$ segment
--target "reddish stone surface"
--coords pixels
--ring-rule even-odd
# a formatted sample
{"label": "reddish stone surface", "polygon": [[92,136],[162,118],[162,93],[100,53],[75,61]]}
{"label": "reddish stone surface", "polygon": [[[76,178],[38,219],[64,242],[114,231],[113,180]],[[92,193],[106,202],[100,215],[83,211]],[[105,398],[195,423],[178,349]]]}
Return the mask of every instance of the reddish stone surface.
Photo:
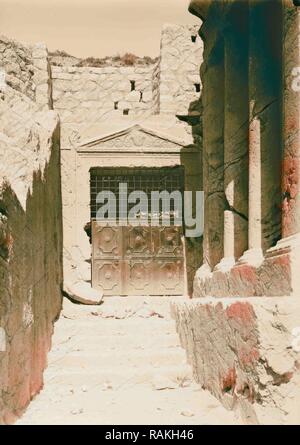
{"label": "reddish stone surface", "polygon": [[226,314],[228,318],[232,318],[236,320],[242,324],[253,324],[253,323],[255,319],[255,315],[252,307],[249,303],[235,302],[226,308]]}
{"label": "reddish stone surface", "polygon": [[233,297],[274,296],[287,296],[291,294],[292,290],[291,283],[292,277],[290,253],[279,249],[278,252],[274,252],[273,256],[267,255],[261,266],[257,268],[246,264],[238,264],[232,268],[229,272],[218,271],[218,274],[214,273],[209,277],[200,282],[196,283],[197,289],[193,296],[200,296],[211,295],[218,298]]}
{"label": "reddish stone surface", "polygon": [[243,367],[250,367],[254,365],[258,360],[260,355],[256,347],[253,347],[249,349],[243,348],[238,351],[238,357],[240,362]]}
{"label": "reddish stone surface", "polygon": [[4,257],[0,260],[0,314],[1,324],[6,336],[6,346],[4,351],[0,351],[0,424],[12,423],[20,416],[34,395],[43,387],[43,372],[45,368],[53,330],[53,324],[60,312],[62,299],[61,291],[62,285],[62,257],[61,202],[59,175],[59,146],[57,142],[57,134],[53,134],[53,147],[49,161],[44,170],[44,175],[34,175],[31,191],[27,196],[26,209],[23,208],[10,187],[1,187],[1,205],[7,218],[8,236],[5,236],[7,247]]}
{"label": "reddish stone surface", "polygon": [[255,285],[257,281],[257,277],[255,268],[248,265],[240,265],[237,267],[235,267],[231,269],[231,274],[233,278],[236,278],[236,276],[243,279],[243,281],[248,281]]}
{"label": "reddish stone surface", "polygon": [[297,196],[299,192],[300,172],[300,159],[291,157],[283,159],[282,189],[283,193],[282,214],[283,232],[285,237],[291,235],[297,231],[297,227],[294,227],[296,218],[295,211],[295,207]]}
{"label": "reddish stone surface", "polygon": [[221,388],[222,386],[222,391],[225,392],[234,391],[236,384],[237,378],[236,369],[234,368],[230,368],[227,373],[222,379]]}

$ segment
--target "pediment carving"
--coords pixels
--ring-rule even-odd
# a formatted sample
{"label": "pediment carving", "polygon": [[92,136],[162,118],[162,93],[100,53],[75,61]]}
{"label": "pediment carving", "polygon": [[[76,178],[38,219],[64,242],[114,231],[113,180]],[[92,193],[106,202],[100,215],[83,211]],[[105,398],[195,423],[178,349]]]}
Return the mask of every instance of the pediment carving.
{"label": "pediment carving", "polygon": [[133,128],[117,133],[101,138],[92,140],[82,144],[78,148],[79,151],[102,151],[108,149],[115,149],[117,152],[123,148],[129,150],[129,151],[139,149],[137,150],[150,149],[179,150],[186,145],[184,142],[173,140],[167,136],[160,135],[155,133],[150,130],[146,130],[138,126],[134,126]]}

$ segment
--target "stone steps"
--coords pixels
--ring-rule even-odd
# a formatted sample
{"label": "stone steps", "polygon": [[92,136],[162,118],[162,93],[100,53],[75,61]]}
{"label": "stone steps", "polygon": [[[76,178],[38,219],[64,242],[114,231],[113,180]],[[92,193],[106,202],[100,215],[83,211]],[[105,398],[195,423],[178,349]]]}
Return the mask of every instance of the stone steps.
{"label": "stone steps", "polygon": [[174,320],[161,320],[134,318],[122,320],[107,319],[97,318],[96,322],[92,319],[82,320],[78,319],[74,320],[67,320],[64,326],[56,329],[54,338],[54,342],[63,336],[66,339],[75,335],[79,337],[82,336],[89,336],[93,338],[93,341],[102,341],[101,336],[115,336],[121,337],[119,336],[131,335],[136,336],[136,342],[138,343],[142,341],[144,337],[153,338],[154,335],[158,339],[165,335],[175,334],[174,325]]}
{"label": "stone steps", "polygon": [[137,338],[136,334],[128,334],[120,336],[114,335],[103,335],[99,336],[99,341],[95,343],[93,335],[90,337],[88,342],[83,338],[77,335],[70,338],[69,340],[62,343],[53,345],[51,353],[51,357],[58,351],[82,350],[86,352],[91,352],[112,351],[116,349],[121,349],[126,348],[127,351],[133,351],[137,349],[146,349],[151,350],[156,348],[163,349],[167,353],[168,349],[178,348],[180,345],[178,335],[174,333],[173,334],[161,332],[159,335],[153,333],[153,335],[149,335]]}
{"label": "stone steps", "polygon": [[82,368],[74,366],[72,367],[59,368],[50,366],[46,371],[45,376],[45,381],[51,381],[51,385],[57,383],[77,387],[81,385],[102,385],[106,383],[112,384],[113,387],[126,384],[126,387],[140,384],[144,385],[163,384],[168,390],[168,383],[172,386],[179,386],[184,382],[192,382],[192,373],[190,367],[185,364],[179,365],[173,365],[154,367],[150,365],[145,365],[140,367],[136,367],[126,365],[114,366],[104,364],[101,368],[97,367]]}
{"label": "stone steps", "polygon": [[66,355],[60,356],[59,355],[52,357],[53,360],[49,367],[66,369],[73,368],[84,368],[99,367],[99,369],[108,368],[112,369],[116,366],[123,366],[127,365],[136,368],[143,369],[144,366],[150,365],[154,367],[159,367],[161,366],[183,364],[186,362],[185,352],[180,349],[174,349],[167,352],[158,350],[146,350],[134,351],[130,350],[121,352],[116,351],[112,352],[101,351],[99,354],[93,353],[88,353],[84,351],[74,351]]}
{"label": "stone steps", "polygon": [[[170,299],[128,297],[128,298],[107,298],[101,306],[87,306],[75,305],[65,300],[61,319],[56,323],[52,349],[48,357],[48,366],[44,375],[44,388],[31,404],[18,423],[23,424],[155,424],[193,424],[214,423],[207,421],[205,409],[212,410],[207,406],[219,407],[219,403],[208,393],[202,390],[193,381],[191,368],[186,362],[185,352],[179,345],[179,340],[175,330],[175,324],[170,315]],[[225,410],[221,407],[223,415]]]}

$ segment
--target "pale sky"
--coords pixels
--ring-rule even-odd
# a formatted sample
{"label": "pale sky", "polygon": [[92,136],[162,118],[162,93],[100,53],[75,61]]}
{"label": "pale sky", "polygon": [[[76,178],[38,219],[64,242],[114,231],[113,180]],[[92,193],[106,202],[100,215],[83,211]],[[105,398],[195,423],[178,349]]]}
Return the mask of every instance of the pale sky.
{"label": "pale sky", "polygon": [[0,33],[25,43],[45,42],[50,50],[61,49],[66,51],[73,55],[81,57],[91,56],[100,57],[131,52],[141,56],[145,55],[154,56],[159,55],[159,48],[161,27],[165,23],[201,23],[197,18],[188,13],[189,0],[0,0]]}

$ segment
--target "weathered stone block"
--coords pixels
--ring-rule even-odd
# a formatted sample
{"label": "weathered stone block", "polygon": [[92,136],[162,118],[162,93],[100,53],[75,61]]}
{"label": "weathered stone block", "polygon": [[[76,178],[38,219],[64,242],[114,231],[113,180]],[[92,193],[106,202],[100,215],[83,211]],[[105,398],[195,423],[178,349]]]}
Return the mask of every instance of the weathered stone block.
{"label": "weathered stone block", "polygon": [[[265,297],[248,299],[221,299],[205,298],[200,301],[177,302],[172,303],[172,310],[182,345],[186,349],[188,360],[192,365],[196,380],[222,402],[227,408],[239,410],[247,423],[300,423],[300,412],[298,408],[300,403],[300,376],[299,365],[300,355],[299,340],[300,300],[295,298],[269,298]],[[231,397],[228,405],[228,396]]]}
{"label": "weathered stone block", "polygon": [[[27,110],[27,122],[21,114],[18,121],[5,102],[1,102],[1,111],[6,108],[5,117],[13,122],[14,139],[2,133],[0,143],[0,176],[1,186],[0,190],[1,212],[6,214],[7,224],[0,228],[0,245],[0,392],[0,424],[12,423],[24,410],[34,395],[41,389],[43,382],[43,374],[47,361],[47,353],[50,347],[53,324],[59,314],[61,305],[62,269],[61,255],[62,249],[61,204],[59,163],[60,154],[58,117],[54,112],[38,113]],[[14,98],[23,96],[14,92]],[[22,144],[22,151],[18,147],[18,143]],[[31,104],[35,111],[37,107]]]}

